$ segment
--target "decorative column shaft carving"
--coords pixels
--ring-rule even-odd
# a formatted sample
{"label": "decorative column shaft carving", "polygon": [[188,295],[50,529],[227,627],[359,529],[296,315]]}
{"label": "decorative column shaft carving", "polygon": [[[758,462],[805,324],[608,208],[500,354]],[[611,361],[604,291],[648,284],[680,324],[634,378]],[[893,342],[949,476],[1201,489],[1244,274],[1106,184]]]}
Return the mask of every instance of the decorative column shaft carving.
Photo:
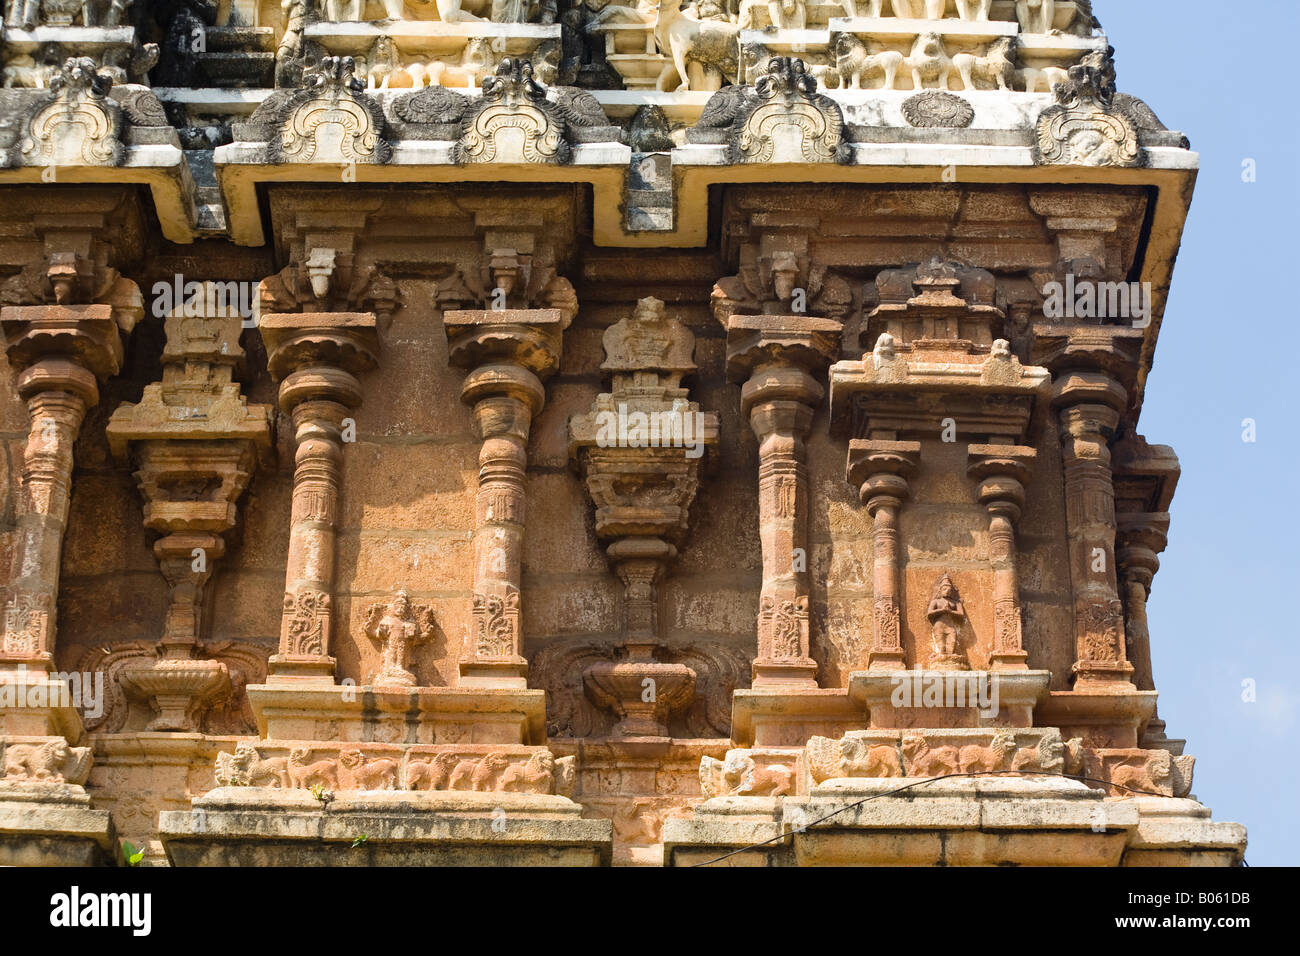
{"label": "decorative column shaft carving", "polygon": [[727,319],[729,379],[742,382],[742,407],[759,441],[759,515],[763,568],[763,580],[757,626],[757,656],[752,667],[754,687],[777,684],[816,687],[817,664],[811,658],[807,537],[809,493],[805,443],[816,408],[825,397],[825,390],[813,373],[822,373],[839,352],[841,323],[836,320],[806,316],[762,315],[732,315]]}
{"label": "decorative column shaft carving", "polygon": [[271,657],[269,680],[333,680],[335,659],[330,656],[336,528],[343,448],[343,421],[362,401],[359,373],[376,367],[378,346],[377,317],[372,313],[339,313],[264,314],[260,325],[272,377],[280,382],[279,402],[292,417],[296,444],[289,548],[279,653]]}
{"label": "decorative column shaft carving", "polygon": [[1133,667],[1126,660],[1123,606],[1119,600],[1114,550],[1115,510],[1109,446],[1127,397],[1124,387],[1102,372],[1071,372],[1060,377],[1054,385],[1053,404],[1058,414],[1063,459],[1067,530],[1070,552],[1076,640],[1076,662],[1073,669],[1076,682],[1129,682]]}
{"label": "decorative column shaft carving", "polygon": [[906,478],[915,473],[919,463],[920,442],[911,441],[874,440],[854,440],[849,444],[848,481],[860,488],[861,498],[873,520],[873,556],[874,636],[868,659],[868,669],[903,669],[906,665],[902,644],[900,547],[898,527],[899,510],[911,492]]}
{"label": "decorative column shaft carving", "polygon": [[1165,549],[1170,519],[1168,513],[1138,513],[1120,515],[1117,528],[1117,557],[1122,584],[1121,594],[1125,609],[1128,658],[1133,667],[1133,681],[1139,690],[1155,690],[1152,668],[1147,612],[1147,604],[1153,579],[1160,566],[1158,554]]}
{"label": "decorative column shaft carving", "polygon": [[527,461],[526,448],[532,419],[545,404],[544,380],[558,371],[563,331],[572,319],[572,310],[549,309],[455,310],[444,313],[451,363],[468,370],[461,399],[472,407],[481,441],[474,537],[474,585],[472,635],[463,650],[460,665],[462,686],[526,687],[527,660],[523,657],[520,612],[521,553],[526,516],[525,480]]}
{"label": "decorative column shaft carving", "polygon": [[63,537],[68,519],[73,462],[73,447],[87,410],[98,402],[97,384],[117,372],[124,353],[113,306],[103,304],[55,306],[9,306],[0,311],[11,363],[18,370],[17,390],[28,406],[29,428],[24,454],[18,538],[12,581],[5,600],[4,634],[0,644],[0,662],[46,672],[51,669]]}
{"label": "decorative column shaft carving", "polygon": [[993,574],[994,632],[990,663],[992,670],[1026,670],[1028,656],[1023,647],[1022,612],[1018,581],[1015,530],[1025,499],[1025,484],[1029,476],[1029,467],[1037,455],[1034,448],[1014,445],[971,445],[968,475],[979,482],[978,498],[989,513],[990,558]]}

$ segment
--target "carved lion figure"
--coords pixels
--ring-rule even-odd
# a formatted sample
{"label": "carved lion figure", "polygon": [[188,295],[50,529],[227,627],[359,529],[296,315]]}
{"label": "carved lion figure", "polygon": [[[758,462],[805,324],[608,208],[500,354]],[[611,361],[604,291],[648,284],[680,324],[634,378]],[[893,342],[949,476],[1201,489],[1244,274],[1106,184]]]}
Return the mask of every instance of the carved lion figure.
{"label": "carved lion figure", "polygon": [[856,737],[845,737],[840,742],[840,770],[844,775],[854,777],[894,777],[902,775],[901,764],[896,747],[884,745],[870,746],[866,740]]}
{"label": "carved lion figure", "polygon": [[1130,763],[1123,763],[1114,767],[1110,774],[1111,784],[1120,796],[1137,796],[1146,793],[1165,794],[1170,788],[1170,783],[1173,773],[1173,763],[1171,754],[1163,749],[1149,752],[1144,761],[1136,766]]}
{"label": "carved lion figure", "polygon": [[283,757],[262,758],[254,745],[247,742],[240,742],[233,753],[221,752],[217,754],[214,771],[214,776],[218,786],[241,786],[283,788],[289,788],[288,761]]}
{"label": "carved lion figure", "polygon": [[39,744],[9,744],[4,751],[3,774],[4,778],[19,782],[65,783],[75,785],[85,784],[93,761],[91,747],[73,748],[61,737]]}
{"label": "carved lion figure", "polygon": [[962,773],[994,772],[1012,769],[1012,761],[1017,749],[1014,737],[1007,733],[996,733],[988,746],[972,744],[961,748],[959,755],[959,766]]}
{"label": "carved lion figure", "polygon": [[864,79],[879,73],[883,76],[882,89],[894,89],[897,75],[905,60],[903,53],[887,50],[871,55],[862,41],[852,34],[840,33],[836,38],[834,49],[836,68],[846,88],[860,89]]}
{"label": "carved lion figure", "polygon": [[998,90],[1010,90],[1016,75],[1015,63],[1017,46],[1017,40],[1013,37],[1002,37],[990,45],[988,52],[983,56],[967,53],[959,53],[952,57],[952,61],[962,78],[964,90],[976,90],[976,80],[996,83]]}
{"label": "carved lion figure", "polygon": [[490,753],[480,759],[471,758],[460,761],[453,771],[449,788],[453,790],[470,790],[480,792],[488,792],[500,789],[501,778],[510,763],[509,758],[504,753]]}
{"label": "carved lion figure", "polygon": [[752,756],[744,751],[734,750],[728,752],[724,760],[706,756],[702,758],[699,774],[702,788],[707,796],[788,796],[793,790],[793,774],[788,767],[774,764],[763,766],[757,765]]}
{"label": "carved lion figure", "polygon": [[942,89],[947,89],[949,79],[954,63],[947,54],[942,37],[936,33],[926,33],[917,37],[911,52],[904,61],[912,76],[913,88],[918,91],[928,87]]}
{"label": "carved lion figure", "polygon": [[501,778],[500,790],[510,792],[526,792],[542,794],[550,794],[554,787],[555,758],[549,751],[540,750],[533,753],[526,763],[513,765],[506,768]]}
{"label": "carved lion figure", "polygon": [[448,789],[452,773],[458,762],[457,754],[448,752],[436,754],[432,760],[412,761],[407,766],[407,788],[411,790],[424,790],[428,791]]}
{"label": "carved lion figure", "polygon": [[356,749],[347,749],[340,754],[339,761],[340,767],[347,771],[357,790],[390,790],[396,787],[398,763],[394,760],[381,758],[367,761],[363,753]]}
{"label": "carved lion figure", "polygon": [[907,765],[907,775],[911,777],[931,777],[960,773],[960,756],[956,747],[946,746],[931,749],[925,738],[918,735],[908,735],[902,739],[902,749]]}
{"label": "carved lion figure", "polygon": [[324,759],[309,764],[311,750],[304,748],[295,748],[290,751],[288,759],[288,772],[293,788],[300,789],[310,789],[317,784],[332,790],[338,789],[338,775],[336,761]]}
{"label": "carved lion figure", "polygon": [[391,75],[400,67],[394,40],[386,35],[382,35],[375,40],[365,59],[365,77],[368,88],[387,89]]}
{"label": "carved lion figure", "polygon": [[1026,772],[1059,773],[1065,768],[1066,746],[1058,736],[1043,736],[1033,748],[1026,747],[1017,751],[1012,760],[1011,769]]}

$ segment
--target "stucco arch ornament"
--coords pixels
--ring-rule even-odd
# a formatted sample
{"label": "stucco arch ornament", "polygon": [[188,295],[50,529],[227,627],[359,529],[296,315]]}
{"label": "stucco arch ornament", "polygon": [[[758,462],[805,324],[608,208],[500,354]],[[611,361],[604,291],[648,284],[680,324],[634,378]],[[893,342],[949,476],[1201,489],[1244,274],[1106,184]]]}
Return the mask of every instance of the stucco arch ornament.
{"label": "stucco arch ornament", "polygon": [[364,82],[355,75],[355,63],[352,57],[325,57],[318,68],[305,77],[306,87],[292,98],[286,109],[276,145],[278,149],[277,161],[296,163],[383,164],[391,157],[391,147],[383,137],[384,123],[382,108],[364,92]]}
{"label": "stucco arch ornament", "polygon": [[849,161],[849,147],[843,140],[844,121],[839,105],[826,95],[817,93],[817,80],[798,58],[774,57],[767,65],[766,71],[756,82],[754,88],[755,97],[739,118],[738,129],[731,151],[732,163],[804,162],[809,163],[843,163]]}
{"label": "stucco arch ornament", "polygon": [[1036,158],[1040,164],[1121,167],[1140,167],[1146,165],[1146,155],[1140,144],[1137,125],[1126,111],[1117,107],[1114,67],[1110,49],[1107,54],[1090,54],[1079,64],[1069,69],[1068,81],[1053,88],[1057,104],[1044,110],[1036,123]]}
{"label": "stucco arch ornament", "polygon": [[533,78],[532,64],[527,61],[507,58],[498,65],[496,74],[483,80],[481,100],[464,119],[460,138],[455,149],[456,163],[476,163],[565,164],[571,159],[572,150],[564,138],[564,119],[554,104],[547,100],[545,88]]}
{"label": "stucco arch ornament", "polygon": [[32,112],[21,147],[22,161],[28,166],[118,166],[125,158],[125,147],[120,138],[123,122],[121,107],[108,98],[113,79],[100,73],[92,58],[68,58],[59,72],[50,80],[50,96]]}

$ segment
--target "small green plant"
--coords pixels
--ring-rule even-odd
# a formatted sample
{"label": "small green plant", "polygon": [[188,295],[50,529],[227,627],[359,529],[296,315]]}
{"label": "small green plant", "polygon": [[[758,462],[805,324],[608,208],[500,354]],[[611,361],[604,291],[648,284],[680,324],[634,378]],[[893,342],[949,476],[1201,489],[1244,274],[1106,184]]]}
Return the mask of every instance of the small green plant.
{"label": "small green plant", "polygon": [[351,846],[354,849],[360,847],[368,841],[368,836],[365,834],[361,834],[353,838]]}
{"label": "small green plant", "polygon": [[333,799],[333,792],[325,787],[323,784],[317,783],[310,788],[310,792],[314,799],[315,799],[323,805],[326,804]]}
{"label": "small green plant", "polygon": [[136,867],[140,865],[145,854],[143,849],[139,849],[127,840],[123,840],[122,849],[124,860],[127,866]]}

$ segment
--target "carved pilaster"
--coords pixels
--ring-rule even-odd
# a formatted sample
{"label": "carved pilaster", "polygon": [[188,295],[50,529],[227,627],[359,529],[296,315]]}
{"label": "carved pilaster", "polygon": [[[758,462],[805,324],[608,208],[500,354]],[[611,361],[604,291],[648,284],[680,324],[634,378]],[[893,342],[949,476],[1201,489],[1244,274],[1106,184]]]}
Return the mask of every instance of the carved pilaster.
{"label": "carved pilaster", "polygon": [[873,562],[874,634],[868,661],[868,669],[903,669],[906,665],[902,641],[902,622],[901,555],[898,527],[899,511],[911,492],[906,478],[914,474],[919,464],[920,442],[910,441],[875,440],[854,440],[850,443],[847,478],[850,483],[860,488],[860,496],[873,520]]}
{"label": "carved pilaster", "polygon": [[811,655],[809,625],[808,542],[808,476],[805,444],[815,410],[826,394],[819,377],[839,352],[841,322],[808,316],[731,315],[727,322],[729,379],[742,382],[742,407],[759,441],[759,518],[763,565],[763,579],[757,628],[757,656],[753,665],[753,686],[794,684],[815,687],[817,666]]}
{"label": "carved pilaster", "polygon": [[1143,334],[1131,328],[1083,327],[1072,329],[1043,326],[1035,328],[1035,347],[1053,373],[1052,406],[1057,415],[1062,454],[1076,644],[1075,685],[1117,683],[1131,688],[1132,665],[1127,661],[1123,606],[1119,594],[1115,553],[1115,500],[1110,448],[1121,416],[1126,407],[1136,348]]}
{"label": "carved pilaster", "polygon": [[279,652],[270,659],[270,680],[333,680],[335,660],[330,656],[337,514],[343,446],[343,420],[361,403],[362,391],[357,375],[378,365],[377,317],[372,313],[313,313],[263,315],[260,327],[272,377],[280,383],[279,398],[281,408],[292,416],[296,445],[289,549]]}
{"label": "carved pilaster", "polygon": [[520,563],[526,515],[525,478],[527,459],[526,449],[532,420],[545,404],[544,381],[559,368],[562,333],[573,315],[559,309],[507,309],[499,310],[455,310],[444,313],[451,363],[468,371],[461,399],[472,408],[481,441],[474,537],[473,631],[462,652],[460,667],[462,685],[524,687],[528,663],[521,654],[520,601]]}
{"label": "carved pilaster", "polygon": [[989,514],[990,561],[993,574],[994,630],[990,664],[992,670],[1027,670],[1027,656],[1023,646],[1022,612],[1017,573],[1017,551],[1015,530],[1025,499],[1025,484],[1029,476],[1029,469],[1037,454],[1033,448],[1013,445],[970,445],[968,475],[979,483],[978,498]]}
{"label": "carved pilaster", "polygon": [[122,342],[111,304],[57,305],[11,306],[0,310],[11,364],[18,370],[17,387],[28,408],[30,426],[24,454],[17,551],[14,562],[16,571],[5,596],[4,636],[0,643],[0,662],[48,672],[52,661],[62,544],[68,517],[73,461],[73,447],[87,410],[98,402],[97,384],[117,372],[122,358]]}

